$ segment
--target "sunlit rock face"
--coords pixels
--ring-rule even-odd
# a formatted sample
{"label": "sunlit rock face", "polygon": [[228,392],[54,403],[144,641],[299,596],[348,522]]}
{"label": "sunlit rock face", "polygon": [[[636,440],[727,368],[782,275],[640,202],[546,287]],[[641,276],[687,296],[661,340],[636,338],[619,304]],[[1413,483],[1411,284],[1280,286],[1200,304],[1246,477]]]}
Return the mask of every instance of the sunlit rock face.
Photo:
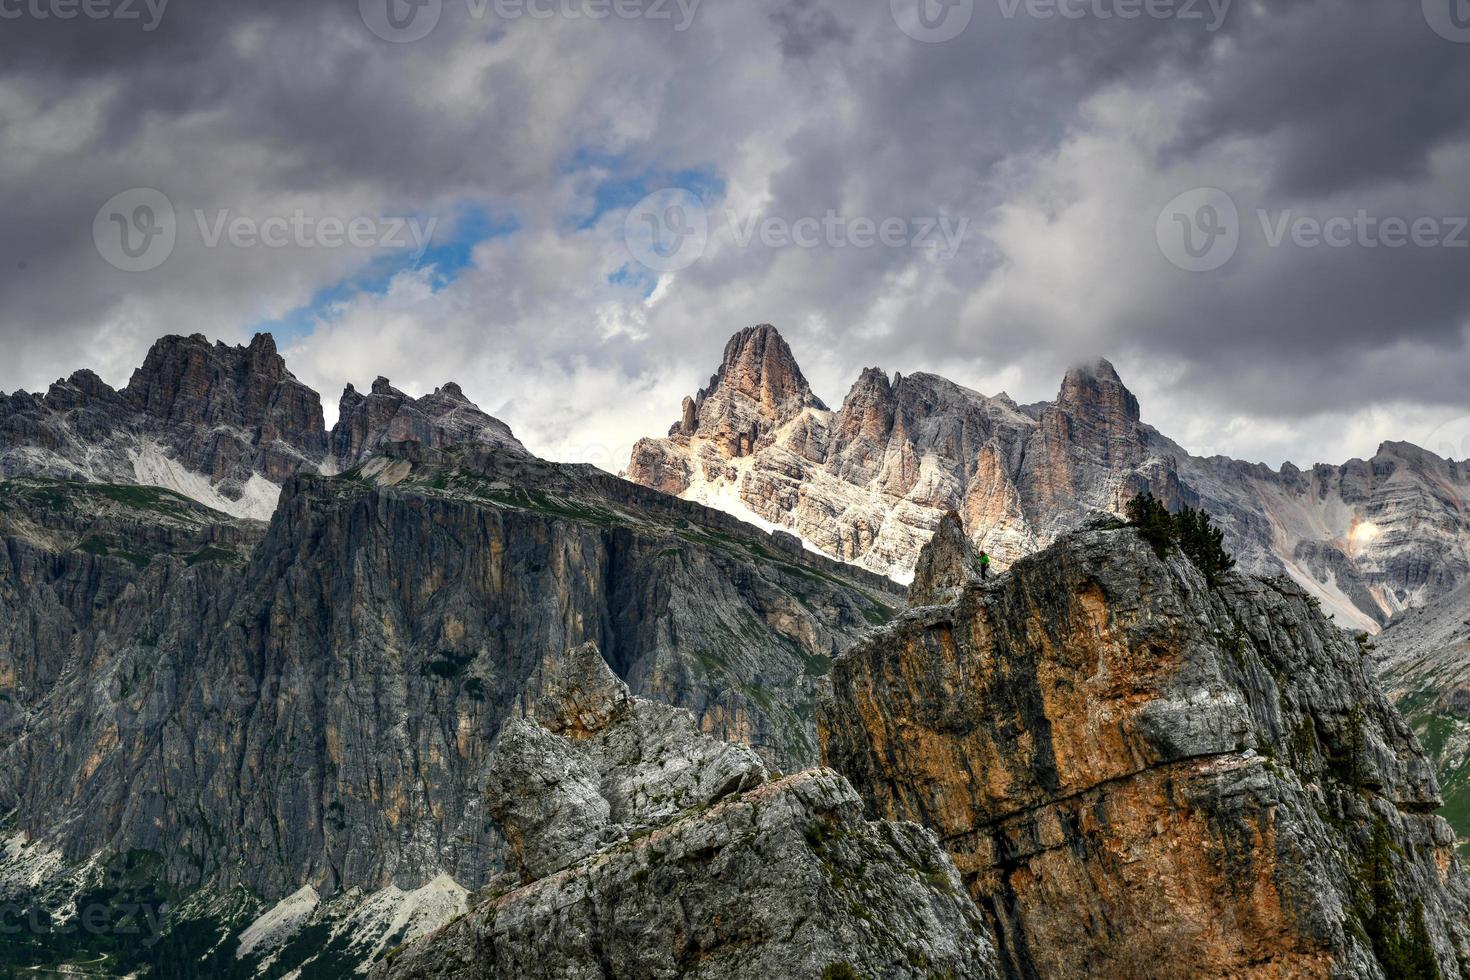
{"label": "sunlit rock face", "polygon": [[1183,556],[1162,559],[1130,529],[1100,520],[991,580],[935,590],[930,583],[963,578],[967,555],[941,536],[925,551],[910,610],[839,658],[818,716],[824,761],[850,779],[876,818],[918,821],[937,832],[987,919],[1008,976],[1151,976],[1165,962],[1171,976],[1395,977],[1411,962],[1453,977],[1470,936],[1470,882],[1459,865],[1428,761],[1407,727],[1379,690],[1361,644],[1326,621],[1302,589],[1233,573],[1214,590]]}
{"label": "sunlit rock face", "polygon": [[838,410],[828,410],[811,392],[787,346],[771,327],[758,327],[735,336],[711,385],[689,400],[668,437],[639,441],[628,465],[631,480],[716,507],[764,525],[785,527],[825,554],[907,581],[921,548],[951,509],[960,514],[968,536],[1003,568],[1051,543],[1098,512],[1119,514],[1133,494],[1148,490],[1171,506],[1204,506],[1224,528],[1243,569],[1288,576],[1313,593],[1343,625],[1375,631],[1398,611],[1430,601],[1465,579],[1470,561],[1470,465],[1445,460],[1405,443],[1386,443],[1372,460],[1301,470],[1287,463],[1280,471],[1223,458],[1198,459],[1142,421],[1139,403],[1106,360],[1069,370],[1053,402],[1021,407],[1004,394],[988,397],[931,374],[889,375],[874,367],[862,372]]}

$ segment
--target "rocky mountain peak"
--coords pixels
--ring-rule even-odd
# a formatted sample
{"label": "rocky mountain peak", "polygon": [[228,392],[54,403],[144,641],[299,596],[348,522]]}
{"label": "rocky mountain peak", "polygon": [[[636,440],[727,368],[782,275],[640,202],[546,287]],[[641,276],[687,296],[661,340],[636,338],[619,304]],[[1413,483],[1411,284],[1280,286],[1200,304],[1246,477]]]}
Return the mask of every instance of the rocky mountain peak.
{"label": "rocky mountain peak", "polygon": [[1058,395],[1057,406],[1065,410],[1113,417],[1135,423],[1141,419],[1139,401],[1124,384],[1113,365],[1104,358],[1094,362],[1074,367],[1067,372]]}
{"label": "rocky mountain peak", "polygon": [[934,535],[922,549],[916,564],[914,578],[907,597],[911,606],[931,605],[953,597],[959,589],[977,580],[978,553],[967,534],[960,516],[956,511],[949,511],[943,517]]}
{"label": "rocky mountain peak", "polygon": [[388,378],[380,376],[374,380],[369,395],[363,396],[349,383],[341,399],[338,420],[329,437],[330,453],[340,467],[352,466],[386,443],[417,442],[434,449],[463,444],[475,444],[524,451],[523,447],[504,423],[485,413],[466,397],[458,384],[450,381],[422,398],[414,398],[394,387]]}
{"label": "rocky mountain peak", "polygon": [[844,399],[837,422],[837,435],[840,445],[849,445],[860,438],[876,446],[886,442],[894,424],[897,405],[897,395],[885,372],[876,366],[863,371]]}
{"label": "rocky mountain peak", "polygon": [[894,385],[902,381],[901,376],[895,375],[894,382],[890,381],[885,371],[878,367],[869,367],[864,369],[844,400],[844,408],[849,402],[858,401],[889,400],[892,396]]}
{"label": "rocky mountain peak", "polygon": [[325,434],[319,396],[289,373],[269,334],[258,334],[248,346],[232,347],[223,343],[210,344],[201,334],[187,337],[169,335],[156,342],[122,394],[139,410],[161,420],[199,426],[226,425],[243,429],[263,429],[269,438],[276,438],[302,449],[319,450]]}
{"label": "rocky mountain peak", "polygon": [[1374,631],[1397,612],[1443,595],[1470,574],[1470,462],[1451,462],[1406,443],[1385,443],[1373,460],[1274,470],[1222,457],[1198,458],[1143,422],[1138,400],[1106,359],[1068,370],[1055,400],[1021,405],[1003,393],[993,398],[923,371],[889,378],[876,367],[861,372],[837,413],[777,416],[726,378],[754,377],[767,348],[786,349],[774,333],[755,327],[732,339],[713,388],[683,404],[682,418],[666,438],[639,440],[629,461],[628,478],[647,486],[769,522],[798,534],[814,549],[903,581],[909,578],[920,550],[947,511],[957,510],[972,541],[988,550],[1002,569],[1102,511],[1120,515],[1131,496],[1146,489],[1172,508],[1188,504],[1215,514],[1243,568],[1305,581],[1345,625]]}
{"label": "rocky mountain peak", "polygon": [[555,734],[576,738],[589,737],[603,731],[625,715],[632,705],[633,697],[628,687],[607,664],[595,642],[590,641],[569,650],[548,653],[528,681],[524,702],[523,715]]}
{"label": "rocky mountain peak", "polygon": [[75,372],[66,379],[60,379],[51,385],[45,397],[45,404],[56,411],[66,411],[99,401],[117,401],[120,397],[116,391],[91,370],[84,369]]}
{"label": "rocky mountain peak", "polygon": [[[278,357],[277,347],[272,334],[268,332],[262,332],[254,335],[247,349],[251,355],[261,360]],[[281,359],[280,366],[284,371],[284,361]]]}
{"label": "rocky mountain peak", "polygon": [[[812,392],[786,341],[773,326],[766,324],[744,329],[732,337],[726,345],[720,366],[706,387],[682,404],[680,420],[670,428],[669,437],[685,443],[696,436],[706,439],[724,458],[744,458],[770,442],[771,434],[809,408],[825,411],[827,406]],[[634,462],[630,470],[647,474],[656,467],[652,462]]]}
{"label": "rocky mountain peak", "polygon": [[720,368],[703,394],[707,397],[722,389],[733,390],[780,415],[791,404],[821,408],[826,408],[813,394],[786,341],[774,326],[763,324],[740,331],[727,343]]}

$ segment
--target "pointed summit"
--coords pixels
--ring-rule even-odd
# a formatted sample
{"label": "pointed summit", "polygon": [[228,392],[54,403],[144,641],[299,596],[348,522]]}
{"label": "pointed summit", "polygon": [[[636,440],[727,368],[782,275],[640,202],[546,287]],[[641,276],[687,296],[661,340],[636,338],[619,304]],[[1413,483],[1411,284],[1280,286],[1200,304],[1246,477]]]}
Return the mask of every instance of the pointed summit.
{"label": "pointed summit", "polygon": [[766,442],[770,434],[808,409],[827,410],[825,404],[813,394],[789,347],[775,327],[765,324],[741,330],[727,342],[721,365],[708,384],[683,410],[681,420],[669,431],[671,436],[691,437],[698,435],[713,441],[731,458],[749,455]]}
{"label": "pointed summit", "polygon": [[1074,367],[1065,375],[1058,397],[1057,406],[1065,410],[1115,417],[1137,423],[1141,418],[1138,400],[1124,384],[1113,365],[1104,358]]}
{"label": "pointed summit", "polygon": [[910,587],[908,597],[911,606],[933,605],[946,601],[955,591],[978,579],[978,553],[966,534],[960,514],[951,510],[944,515],[934,535],[921,551],[916,564],[914,579]]}
{"label": "pointed summit", "polygon": [[762,324],[740,331],[726,345],[721,366],[702,396],[707,397],[722,388],[731,389],[778,413],[790,406],[826,408],[812,392],[787,343],[774,325]]}

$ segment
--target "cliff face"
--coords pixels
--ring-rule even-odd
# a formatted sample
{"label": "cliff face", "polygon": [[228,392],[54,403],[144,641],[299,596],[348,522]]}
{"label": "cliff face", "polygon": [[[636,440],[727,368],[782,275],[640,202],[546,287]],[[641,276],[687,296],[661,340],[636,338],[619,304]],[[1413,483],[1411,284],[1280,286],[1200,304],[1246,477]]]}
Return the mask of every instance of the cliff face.
{"label": "cliff face", "polygon": [[[1242,567],[1261,574],[1288,574],[1317,596],[1344,625],[1375,631],[1398,611],[1431,601],[1465,579],[1470,563],[1470,468],[1405,444],[1386,443],[1372,460],[1301,471],[1288,464],[1279,471],[1222,458],[1197,459],[1142,421],[1139,402],[1105,360],[1069,371],[1053,402],[1022,408],[1004,395],[988,397],[932,375],[889,376],[875,368],[864,370],[837,412],[829,411],[812,395],[786,345],[768,328],[759,328],[760,351],[778,350],[780,370],[762,370],[769,358],[755,355],[746,330],[730,342],[721,370],[665,438],[640,441],[627,468],[631,480],[791,530],[827,554],[903,579],[946,511],[958,511],[973,542],[1005,566],[1044,547],[1097,512],[1119,513],[1131,495],[1146,489],[1170,505],[1202,506],[1220,520]],[[783,378],[782,397],[755,397],[751,378]]]}
{"label": "cliff face", "polygon": [[1442,813],[1456,831],[1462,858],[1470,851],[1470,585],[1466,585],[1426,606],[1401,615],[1374,642],[1381,682],[1435,763],[1436,773],[1446,802]]}
{"label": "cliff face", "polygon": [[491,754],[488,789],[491,809],[512,842],[521,882],[495,889],[472,913],[387,959],[374,975],[402,980],[460,977],[525,978],[584,976],[818,977],[845,964],[851,976],[988,978],[996,976],[994,954],[977,911],[964,897],[953,865],[929,833],[912,825],[864,822],[860,802],[846,782],[830,771],[814,770],[773,782],[750,751],[699,736],[687,712],[632,697],[590,645],[544,661],[526,720],[514,719],[503,729]]}
{"label": "cliff face", "polygon": [[[0,857],[78,865],[98,855],[155,854],[158,879],[180,890],[244,888],[267,905],[308,888],[321,899],[347,890],[420,889],[447,875],[464,888],[479,888],[505,865],[506,844],[484,801],[488,745],[525,696],[545,651],[594,641],[633,690],[691,710],[702,732],[751,746],[770,764],[792,769],[814,762],[813,692],[836,652],[900,601],[883,580],[805,553],[795,543],[587,468],[554,466],[516,452],[436,451],[407,444],[340,478],[294,476],[269,527],[230,521],[162,490],[35,482],[0,485],[1,568],[0,706],[8,723],[0,738],[0,811],[29,850]],[[159,512],[94,513],[108,494],[143,500]]]}
{"label": "cliff face", "polygon": [[1098,525],[1018,563],[998,581],[914,594],[915,606],[839,659],[818,718],[824,761],[848,777],[877,817],[920,821],[938,833],[992,927],[1007,974],[1020,977],[1197,975],[1386,977],[1460,974],[1470,952],[1470,886],[1456,859],[1428,760],[1376,686],[1369,661],[1352,637],[1328,624],[1302,589],[1234,574],[1212,591],[1185,558],[1160,559],[1133,531]]}

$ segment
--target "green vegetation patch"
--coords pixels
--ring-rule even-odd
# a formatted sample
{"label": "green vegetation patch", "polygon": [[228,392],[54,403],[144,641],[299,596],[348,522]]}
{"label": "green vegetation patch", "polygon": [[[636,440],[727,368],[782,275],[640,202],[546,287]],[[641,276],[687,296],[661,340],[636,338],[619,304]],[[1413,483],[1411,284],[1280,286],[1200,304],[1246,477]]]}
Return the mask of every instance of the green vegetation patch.
{"label": "green vegetation patch", "polygon": [[1214,588],[1222,581],[1224,574],[1234,567],[1235,561],[1223,547],[1223,530],[1215,526],[1207,512],[1186,506],[1176,514],[1171,514],[1165,506],[1149,493],[1136,495],[1128,504],[1126,510],[1129,521],[1150,544],[1161,559],[1176,547],[1203,573],[1210,587]]}
{"label": "green vegetation patch", "polygon": [[78,544],[76,550],[93,555],[124,560],[140,568],[145,567],[150,563],[152,557],[129,550],[114,538],[102,535],[89,535]]}

